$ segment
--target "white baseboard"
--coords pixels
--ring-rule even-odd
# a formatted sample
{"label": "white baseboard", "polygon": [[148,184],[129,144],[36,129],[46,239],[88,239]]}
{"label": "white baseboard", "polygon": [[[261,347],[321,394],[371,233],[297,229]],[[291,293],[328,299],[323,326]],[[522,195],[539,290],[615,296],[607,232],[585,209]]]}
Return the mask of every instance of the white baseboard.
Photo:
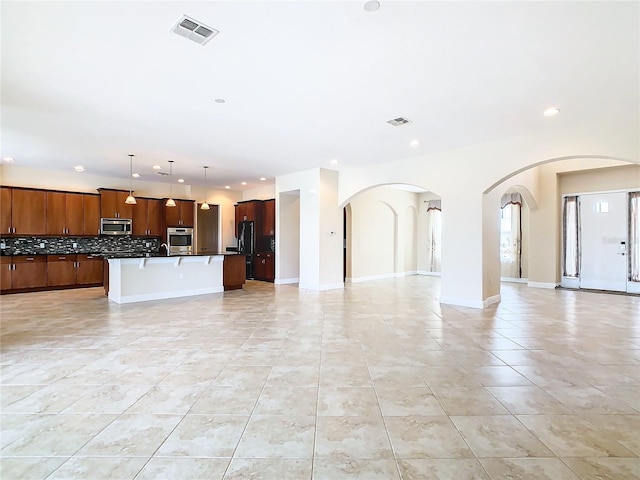
{"label": "white baseboard", "polygon": [[558,283],[537,282],[528,281],[528,286],[531,287],[536,288],[551,289],[555,289],[558,285]]}
{"label": "white baseboard", "polygon": [[417,271],[404,271],[406,272],[401,272],[395,273],[395,277],[401,277],[417,275]]}
{"label": "white baseboard", "polygon": [[225,289],[221,286],[219,287],[213,287],[197,289],[168,292],[163,292],[146,294],[130,295],[124,296],[115,294],[110,291],[108,298],[118,304],[124,304],[147,301],[167,299],[216,293],[223,293]]}
{"label": "white baseboard", "polygon": [[488,299],[483,300],[483,308],[488,308],[488,307],[497,303],[500,303],[501,300],[501,296],[502,295],[498,294],[493,296],[486,298]]}
{"label": "white baseboard", "polygon": [[417,273],[419,275],[432,276],[436,276],[440,277],[441,276],[441,272],[435,272],[420,270],[418,270]]}
{"label": "white baseboard", "polygon": [[290,278],[280,279],[276,278],[274,281],[274,284],[292,284],[299,283],[299,278]]}
{"label": "white baseboard", "polygon": [[518,283],[527,284],[529,279],[525,278],[503,277],[502,277],[500,279],[501,282],[512,283]]}
{"label": "white baseboard", "polygon": [[490,297],[484,300],[472,300],[459,298],[449,297],[440,297],[440,303],[445,304],[472,308],[483,309],[501,301],[501,295],[499,294]]}
{"label": "white baseboard", "polygon": [[300,285],[299,288],[304,290],[317,291],[323,291],[340,289],[344,289],[344,283],[340,282],[340,283],[327,284],[319,285]]}
{"label": "white baseboard", "polygon": [[393,273],[389,273],[387,274],[383,274],[371,275],[359,277],[351,277],[349,283],[357,283],[369,281],[374,280],[386,279],[391,278],[395,278],[397,274]]}

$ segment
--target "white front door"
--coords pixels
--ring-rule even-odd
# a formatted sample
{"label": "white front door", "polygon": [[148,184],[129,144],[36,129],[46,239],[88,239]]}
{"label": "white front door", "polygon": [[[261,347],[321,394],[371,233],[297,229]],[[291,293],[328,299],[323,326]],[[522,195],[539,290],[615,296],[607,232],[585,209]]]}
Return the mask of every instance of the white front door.
{"label": "white front door", "polygon": [[580,282],[580,288],[619,291],[626,291],[627,271],[627,194],[623,192],[616,193],[590,194],[580,196],[581,261]]}

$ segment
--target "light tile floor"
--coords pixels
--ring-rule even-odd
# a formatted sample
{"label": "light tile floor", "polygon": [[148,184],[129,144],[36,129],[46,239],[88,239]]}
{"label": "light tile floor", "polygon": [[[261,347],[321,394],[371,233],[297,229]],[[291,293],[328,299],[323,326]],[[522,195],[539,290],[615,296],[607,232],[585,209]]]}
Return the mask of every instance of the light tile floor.
{"label": "light tile floor", "polygon": [[417,276],[347,285],[343,291],[314,292],[250,281],[244,291],[118,306],[107,301],[99,288],[1,296],[2,343],[1,374],[1,479],[343,479],[574,479],[640,479],[640,297],[538,289],[504,283],[501,304],[486,311],[439,305],[439,279]]}

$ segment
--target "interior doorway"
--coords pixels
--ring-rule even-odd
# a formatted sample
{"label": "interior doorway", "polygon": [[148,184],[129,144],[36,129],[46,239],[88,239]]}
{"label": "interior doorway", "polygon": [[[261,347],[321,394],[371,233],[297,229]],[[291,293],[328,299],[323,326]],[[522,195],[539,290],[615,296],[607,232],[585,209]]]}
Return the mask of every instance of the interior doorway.
{"label": "interior doorway", "polygon": [[198,203],[196,223],[197,221],[196,254],[210,254],[219,252],[219,205],[210,205],[209,210],[202,210]]}

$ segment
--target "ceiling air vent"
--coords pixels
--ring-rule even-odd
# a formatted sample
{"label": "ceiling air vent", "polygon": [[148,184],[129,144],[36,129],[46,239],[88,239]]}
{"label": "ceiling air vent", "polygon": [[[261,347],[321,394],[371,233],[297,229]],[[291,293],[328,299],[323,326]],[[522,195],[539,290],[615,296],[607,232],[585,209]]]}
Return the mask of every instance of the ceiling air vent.
{"label": "ceiling air vent", "polygon": [[406,124],[410,122],[409,120],[403,117],[398,117],[391,120],[386,121],[393,126],[400,126]]}
{"label": "ceiling air vent", "polygon": [[179,35],[189,39],[201,45],[205,44],[220,32],[219,31],[203,24],[185,15],[184,14],[172,28],[172,31]]}

